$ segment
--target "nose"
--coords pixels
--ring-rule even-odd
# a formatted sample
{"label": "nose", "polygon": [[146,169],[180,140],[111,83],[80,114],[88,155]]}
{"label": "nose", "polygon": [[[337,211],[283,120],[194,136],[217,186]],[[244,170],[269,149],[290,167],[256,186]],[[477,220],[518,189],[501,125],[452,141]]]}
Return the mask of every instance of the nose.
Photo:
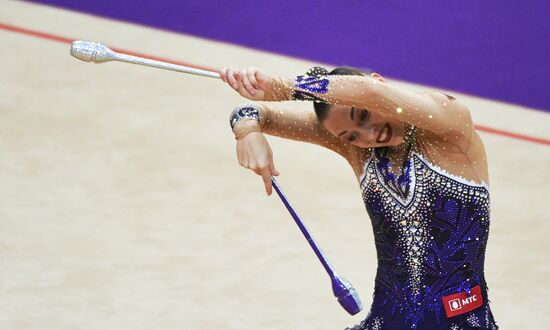
{"label": "nose", "polygon": [[376,138],[376,132],[374,126],[366,126],[368,127],[364,127],[364,136],[366,141],[365,142],[371,143],[375,142]]}

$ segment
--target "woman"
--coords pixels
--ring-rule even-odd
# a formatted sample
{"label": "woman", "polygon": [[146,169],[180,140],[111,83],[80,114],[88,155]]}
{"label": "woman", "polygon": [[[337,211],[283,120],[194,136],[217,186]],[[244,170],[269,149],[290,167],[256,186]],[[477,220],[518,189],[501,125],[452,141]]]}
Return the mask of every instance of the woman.
{"label": "woman", "polygon": [[367,318],[353,329],[498,329],[490,309],[484,273],[484,258],[489,228],[488,168],[483,144],[474,127],[468,109],[453,97],[442,93],[415,93],[389,86],[380,75],[347,68],[339,68],[330,73],[318,67],[295,79],[272,78],[251,66],[240,71],[225,68],[220,71],[222,79],[243,96],[251,100],[264,101],[313,100],[315,112],[275,111],[264,105],[245,105],[237,108],[231,115],[231,125],[236,136],[239,164],[262,176],[267,194],[271,194],[271,175],[278,175],[273,162],[272,152],[262,133],[319,144],[336,151],[348,160],[357,176],[374,232],[378,263],[372,306]]}

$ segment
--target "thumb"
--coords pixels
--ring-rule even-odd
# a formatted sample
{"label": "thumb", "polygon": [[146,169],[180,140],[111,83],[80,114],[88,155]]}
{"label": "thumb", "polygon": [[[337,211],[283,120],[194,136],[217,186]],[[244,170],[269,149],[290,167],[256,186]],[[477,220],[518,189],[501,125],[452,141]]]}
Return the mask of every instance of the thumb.
{"label": "thumb", "polygon": [[276,170],[274,165],[273,162],[272,162],[270,166],[270,171],[271,175],[276,176],[278,176],[280,173]]}

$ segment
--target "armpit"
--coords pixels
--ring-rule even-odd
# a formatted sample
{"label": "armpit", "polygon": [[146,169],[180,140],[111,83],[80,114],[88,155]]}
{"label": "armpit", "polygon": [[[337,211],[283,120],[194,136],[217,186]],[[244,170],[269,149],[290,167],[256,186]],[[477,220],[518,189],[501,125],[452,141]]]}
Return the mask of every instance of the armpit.
{"label": "armpit", "polygon": [[455,101],[456,99],[456,98],[452,96],[445,93],[442,93],[451,101]]}

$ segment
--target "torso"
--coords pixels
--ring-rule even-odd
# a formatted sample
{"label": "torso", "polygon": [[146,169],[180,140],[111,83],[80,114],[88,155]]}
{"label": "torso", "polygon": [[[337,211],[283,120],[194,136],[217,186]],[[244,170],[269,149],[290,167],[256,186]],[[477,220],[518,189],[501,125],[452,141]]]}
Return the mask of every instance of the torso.
{"label": "torso", "polygon": [[[442,148],[441,144],[428,139],[431,135],[413,131],[405,145],[395,150],[376,150],[366,153],[363,169],[359,179],[364,201],[372,223],[377,251],[378,265],[373,303],[369,315],[359,328],[364,329],[458,329],[477,326],[488,329],[497,329],[487,302],[487,286],[483,275],[484,257],[490,222],[489,195],[486,172],[486,162],[479,160],[480,155],[465,155],[452,148]],[[480,287],[483,304],[470,312],[447,318],[442,297],[461,292],[468,292],[476,286]],[[452,163],[445,168],[441,157],[450,157]],[[463,176],[448,172],[459,169]],[[389,164],[396,170],[390,171]]]}

